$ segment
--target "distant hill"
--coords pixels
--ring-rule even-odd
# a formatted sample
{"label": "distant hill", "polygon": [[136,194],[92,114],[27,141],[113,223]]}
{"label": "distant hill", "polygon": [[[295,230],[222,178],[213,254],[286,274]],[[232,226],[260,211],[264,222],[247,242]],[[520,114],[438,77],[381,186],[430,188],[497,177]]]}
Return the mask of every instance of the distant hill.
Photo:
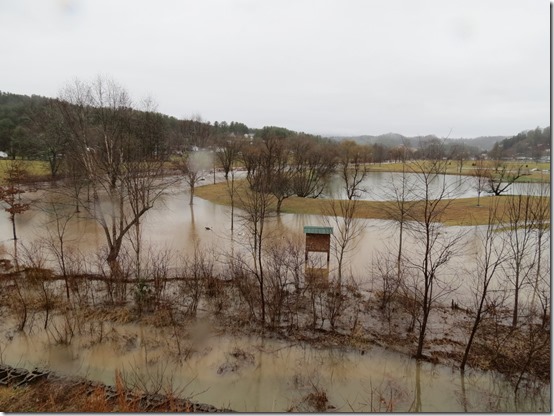
{"label": "distant hill", "polygon": [[495,143],[499,142],[507,138],[507,136],[481,136],[471,139],[459,138],[461,139],[448,139],[451,140],[455,140],[459,142],[467,145],[476,147],[484,151],[490,151],[494,147]]}
{"label": "distant hill", "polygon": [[[352,140],[360,144],[379,144],[388,147],[393,147],[401,145],[405,143],[409,146],[417,148],[420,142],[424,142],[431,139],[437,139],[437,136],[433,135],[408,137],[397,133],[387,133],[385,134],[375,136],[371,135],[351,136],[352,137],[339,136],[331,137],[336,140]],[[472,139],[460,138],[450,138],[446,139],[449,144],[457,143],[458,144],[463,144],[469,147],[474,147],[482,151],[489,151],[493,148],[494,144],[507,138],[509,136],[483,136]]]}
{"label": "distant hill", "polygon": [[550,156],[551,146],[551,131],[550,127],[542,128],[538,127],[534,129],[521,132],[514,136],[495,143],[491,151],[494,157],[512,158],[523,157],[538,159],[544,156]]}

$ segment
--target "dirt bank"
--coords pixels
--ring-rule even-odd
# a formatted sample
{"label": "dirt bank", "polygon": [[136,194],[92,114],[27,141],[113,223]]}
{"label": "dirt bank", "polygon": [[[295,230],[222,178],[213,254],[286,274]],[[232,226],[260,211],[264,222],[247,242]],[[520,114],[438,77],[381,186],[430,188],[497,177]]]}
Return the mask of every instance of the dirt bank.
{"label": "dirt bank", "polygon": [[126,388],[120,376],[116,376],[116,386],[107,386],[101,383],[89,381],[81,378],[58,375],[49,371],[35,369],[30,372],[25,369],[14,368],[0,363],[0,410],[7,412],[211,412],[230,412],[230,409],[218,409],[210,405],[191,401],[174,397],[170,394],[149,394],[132,391]]}

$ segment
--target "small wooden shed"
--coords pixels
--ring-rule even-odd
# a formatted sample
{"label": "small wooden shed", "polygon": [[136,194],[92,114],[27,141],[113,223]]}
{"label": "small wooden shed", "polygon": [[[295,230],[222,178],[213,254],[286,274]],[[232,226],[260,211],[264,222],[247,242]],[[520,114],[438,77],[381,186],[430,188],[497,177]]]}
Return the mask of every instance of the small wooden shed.
{"label": "small wooden shed", "polygon": [[308,252],[322,252],[327,253],[327,264],[330,260],[330,250],[331,246],[330,241],[333,231],[333,227],[311,226],[304,226],[304,233],[306,234],[305,253],[305,260],[308,260]]}

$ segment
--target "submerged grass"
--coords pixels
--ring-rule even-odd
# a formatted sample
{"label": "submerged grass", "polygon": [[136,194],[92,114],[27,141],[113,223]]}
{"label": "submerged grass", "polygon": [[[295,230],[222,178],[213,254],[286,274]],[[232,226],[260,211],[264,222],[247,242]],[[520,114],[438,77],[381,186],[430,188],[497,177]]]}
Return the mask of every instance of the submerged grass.
{"label": "submerged grass", "polygon": [[[502,196],[496,197],[488,196],[480,198],[478,207],[478,198],[464,198],[440,201],[445,211],[441,221],[446,225],[453,226],[482,225],[487,224],[489,216],[489,208],[493,202],[498,202],[498,212],[503,214],[513,196]],[[284,200],[281,211],[285,213],[316,215],[326,215],[331,199],[320,199],[292,197]],[[224,182],[222,183],[206,185],[196,188],[194,195],[220,205],[232,205],[228,185]],[[380,219],[384,220],[391,219],[386,209],[392,202],[380,201],[359,201],[359,207],[356,217],[370,219]],[[240,199],[245,197],[244,191],[245,181],[235,181],[235,206],[240,207]],[[415,209],[423,203],[417,202]],[[548,201],[550,205],[550,198],[544,197]],[[501,214],[499,219],[503,219]]]}

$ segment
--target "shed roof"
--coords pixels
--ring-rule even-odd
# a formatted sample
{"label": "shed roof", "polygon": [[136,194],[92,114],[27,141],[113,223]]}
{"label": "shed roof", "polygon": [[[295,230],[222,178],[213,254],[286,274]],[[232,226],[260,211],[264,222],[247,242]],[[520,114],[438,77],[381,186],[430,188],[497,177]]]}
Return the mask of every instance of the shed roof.
{"label": "shed roof", "polygon": [[333,232],[333,227],[310,226],[309,226],[304,226],[304,233],[307,234],[332,234]]}

